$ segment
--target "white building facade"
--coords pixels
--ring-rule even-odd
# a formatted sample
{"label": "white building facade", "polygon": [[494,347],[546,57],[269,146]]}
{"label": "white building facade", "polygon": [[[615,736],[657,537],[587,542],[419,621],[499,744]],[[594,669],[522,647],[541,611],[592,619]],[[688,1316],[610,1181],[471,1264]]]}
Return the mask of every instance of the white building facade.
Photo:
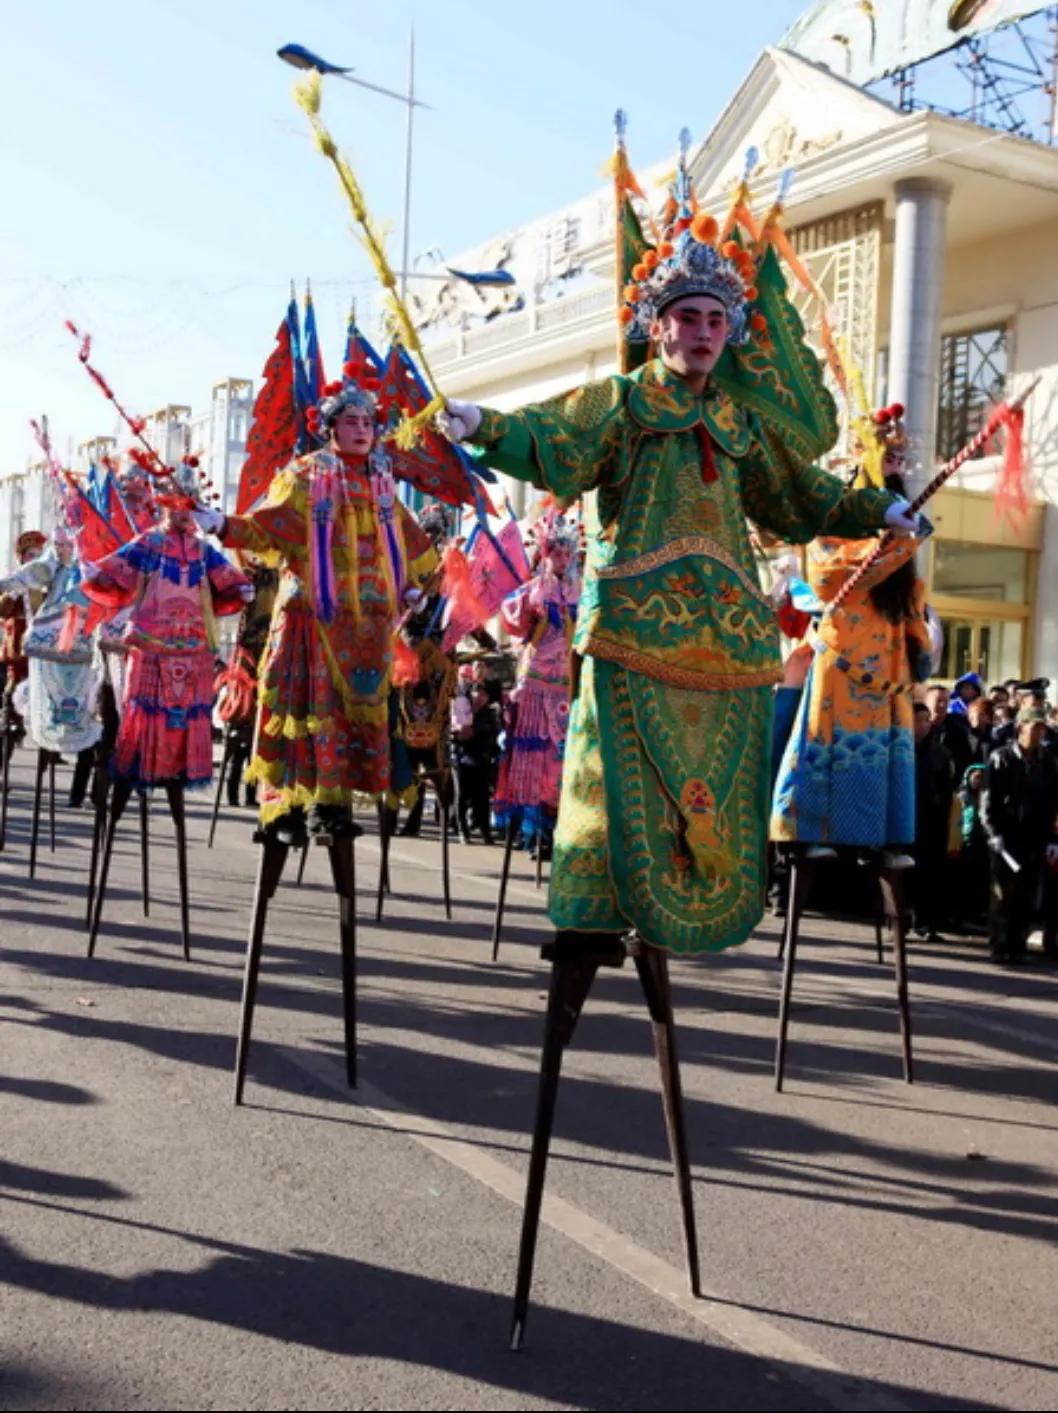
{"label": "white building facade", "polygon": [[[1026,440],[1031,457],[1033,505],[1022,524],[998,524],[991,505],[997,457],[972,460],[930,506],[936,532],[922,566],[948,633],[942,676],[979,669],[989,680],[1040,673],[1058,678],[1058,433],[1053,429],[1058,381],[1058,149],[927,111],[905,113],[794,54],[772,49],[763,54],[708,136],[691,151],[690,170],[702,207],[722,216],[750,147],[759,153],[751,180],[758,209],[772,204],[783,169],[795,172],[784,219],[793,245],[824,293],[832,322],[876,403],[902,401],[921,482],[977,430],[990,404],[1041,379],[1027,409]],[[477,269],[501,262],[517,275],[519,297],[444,290],[420,313],[435,374],[448,394],[507,409],[565,391],[616,371],[613,197],[604,189],[562,211],[466,253],[455,263]],[[812,300],[794,289],[810,334],[818,316]],[[835,465],[848,462],[848,443],[836,447]],[[524,504],[524,489],[511,488],[515,505]]]}

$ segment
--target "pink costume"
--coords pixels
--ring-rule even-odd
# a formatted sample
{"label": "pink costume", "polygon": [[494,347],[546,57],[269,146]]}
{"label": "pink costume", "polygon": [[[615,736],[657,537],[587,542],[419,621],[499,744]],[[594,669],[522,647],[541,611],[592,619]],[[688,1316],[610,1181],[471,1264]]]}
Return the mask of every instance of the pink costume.
{"label": "pink costume", "polygon": [[212,773],[211,716],[215,667],[213,617],[239,612],[243,606],[242,589],[249,581],[234,565],[193,529],[177,529],[169,516],[161,526],[148,530],[86,570],[85,593],[94,602],[114,610],[132,606],[123,638],[128,657],[119,729],[112,766],[116,778],[147,786],[174,781],[192,787],[208,784]]}
{"label": "pink costume", "polygon": [[577,601],[576,577],[571,573],[561,580],[551,574],[538,572],[534,579],[514,591],[503,602],[501,612],[506,631],[524,641],[512,703],[515,709],[494,798],[494,811],[500,824],[506,824],[517,809],[530,826],[549,828],[557,815],[569,713],[571,648]]}

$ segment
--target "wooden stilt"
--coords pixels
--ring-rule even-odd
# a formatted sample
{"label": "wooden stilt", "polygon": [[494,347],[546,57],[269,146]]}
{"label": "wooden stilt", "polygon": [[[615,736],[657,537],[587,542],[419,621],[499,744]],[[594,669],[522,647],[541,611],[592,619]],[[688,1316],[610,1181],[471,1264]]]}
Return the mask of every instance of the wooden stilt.
{"label": "wooden stilt", "polygon": [[58,758],[55,754],[49,752],[49,816],[50,838],[50,852],[54,853],[57,847],[56,826],[56,762]]}
{"label": "wooden stilt", "polygon": [[[242,1104],[260,966],[269,904],[279,884],[290,846],[264,831],[259,831],[257,837],[262,846],[258,869],[251,926],[246,955],[235,1070],[234,1104]],[[334,886],[339,899],[343,1010],[347,1078],[351,1088],[356,1086],[356,906],[354,845],[362,830],[353,823],[348,832],[337,836],[321,835],[314,841],[328,848]]]}
{"label": "wooden stilt", "polygon": [[385,896],[390,890],[389,865],[389,850],[395,812],[386,808],[384,802],[379,800],[378,813],[381,849],[377,890],[375,920],[381,922],[383,914]]}
{"label": "wooden stilt", "polygon": [[141,870],[141,891],[143,912],[145,916],[150,916],[150,846],[149,825],[150,803],[149,796],[145,792],[140,794],[139,803]]}
{"label": "wooden stilt", "polygon": [[683,1226],[690,1292],[695,1296],[701,1295],[700,1269],[692,1184],[680,1074],[677,1054],[667,957],[664,951],[636,942],[632,952],[651,1017],[655,1052],[660,1069],[665,1120]]}
{"label": "wooden stilt", "polygon": [[173,821],[176,840],[182,940],[185,960],[191,961],[190,948],[189,905],[186,835],[184,787],[181,782],[168,782],[165,787],[171,816]]}
{"label": "wooden stilt", "polygon": [[497,961],[505,908],[505,901],[509,879],[516,827],[513,819],[508,819],[496,912],[494,920],[492,942],[492,960]]}
{"label": "wooden stilt", "polygon": [[446,773],[442,772],[441,782],[435,785],[441,813],[442,885],[446,919],[451,921],[452,913],[450,863],[450,824],[451,804],[447,781],[444,777]]}
{"label": "wooden stilt", "polygon": [[[912,1036],[907,968],[905,919],[903,907],[903,870],[886,869],[879,860],[872,867],[881,898],[881,911],[893,947],[898,1011],[900,1023],[904,1079],[909,1083],[913,1082]],[[792,861],[790,891],[784,934],[785,962],[779,1013],[775,1065],[775,1086],[778,1091],[783,1089],[790,1005],[800,921],[813,865],[795,855]],[[878,945],[881,954],[881,924],[877,927]]]}
{"label": "wooden stilt", "polygon": [[30,880],[35,877],[42,803],[44,777],[47,769],[49,753],[41,748],[37,755],[37,766],[31,829],[29,872]]}
{"label": "wooden stilt", "polygon": [[356,974],[356,911],[354,837],[339,837],[330,842],[328,849],[335,891],[339,897],[341,969],[342,973],[343,1010],[347,1079],[350,1087],[355,1088],[357,1083]]}
{"label": "wooden stilt", "polygon": [[[546,1171],[564,1050],[570,1042],[599,966],[622,966],[628,950],[622,938],[582,934],[562,934],[543,952],[553,962],[541,1063],[540,1082],[522,1227],[511,1333],[511,1349],[521,1349],[527,1316]],[[700,1274],[683,1101],[673,1028],[671,996],[665,955],[636,941],[631,948],[650,1014],[661,1078],[667,1129],[681,1207],[690,1284],[693,1294],[700,1294]]]}
{"label": "wooden stilt", "polygon": [[105,747],[101,742],[97,748],[91,788],[93,807],[93,827],[86,909],[86,926],[90,926],[93,912],[100,852],[106,826],[108,793],[107,764],[107,755]]}
{"label": "wooden stilt", "polygon": [[794,853],[790,860],[790,882],[783,939],[784,967],[775,1062],[775,1085],[777,1092],[783,1089],[790,1004],[800,922],[811,879],[813,866],[805,858]]}
{"label": "wooden stilt", "polygon": [[290,846],[262,833],[258,836],[262,845],[258,868],[250,933],[246,952],[235,1068],[234,1104],[241,1105],[253,1022],[260,963],[269,901],[274,895],[280,881]]}
{"label": "wooden stilt", "polygon": [[87,950],[87,955],[90,959],[94,954],[105,898],[110,866],[117,826],[131,796],[132,786],[128,781],[116,781],[112,788],[103,851]]}
{"label": "wooden stilt", "polygon": [[10,791],[10,772],[11,760],[15,746],[15,733],[5,719],[0,737],[0,750],[2,757],[0,764],[0,812],[0,853],[5,849]]}
{"label": "wooden stilt", "polygon": [[222,759],[217,781],[207,842],[207,847],[212,849],[220,810],[224,786],[231,764],[235,749],[234,739],[230,731],[225,730]]}
{"label": "wooden stilt", "polygon": [[885,919],[894,953],[894,966],[901,1037],[904,1080],[909,1084],[914,1083],[911,1022],[907,965],[904,896],[905,871],[879,868],[878,875]]}

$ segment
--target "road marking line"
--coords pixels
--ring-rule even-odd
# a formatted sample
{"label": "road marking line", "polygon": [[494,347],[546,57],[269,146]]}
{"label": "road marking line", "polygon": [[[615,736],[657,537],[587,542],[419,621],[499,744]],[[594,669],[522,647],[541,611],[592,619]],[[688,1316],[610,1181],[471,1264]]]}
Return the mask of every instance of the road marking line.
{"label": "road marking line", "polygon": [[[780,1376],[806,1388],[822,1404],[856,1413],[907,1413],[907,1404],[864,1384],[819,1351],[786,1334],[777,1325],[714,1294],[695,1299],[687,1290],[687,1274],[561,1197],[545,1193],[541,1221],[674,1306],[704,1328],[752,1356],[781,1366]],[[372,1114],[387,1127],[404,1135],[521,1209],[525,1195],[525,1175],[460,1138],[440,1122],[413,1111],[377,1087],[361,1080],[356,1091],[347,1089],[326,1057],[282,1048],[282,1057],[330,1090]],[[835,1377],[842,1380],[840,1390],[835,1389]]]}

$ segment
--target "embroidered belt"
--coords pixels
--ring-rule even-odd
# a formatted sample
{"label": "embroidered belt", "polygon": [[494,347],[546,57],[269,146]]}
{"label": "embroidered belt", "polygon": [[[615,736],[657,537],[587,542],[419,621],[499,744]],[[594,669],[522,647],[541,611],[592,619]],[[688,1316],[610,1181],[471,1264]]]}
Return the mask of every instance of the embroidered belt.
{"label": "embroidered belt", "polygon": [[881,695],[897,696],[911,692],[914,686],[913,682],[896,682],[859,668],[848,658],[813,633],[810,638],[811,645],[818,656],[829,654],[831,658],[830,665],[847,675],[851,681],[860,687]]}
{"label": "embroidered belt", "polygon": [[597,569],[596,576],[598,580],[612,580],[628,578],[647,573],[688,555],[697,555],[715,560],[736,576],[745,588],[763,604],[770,606],[759,585],[752,579],[724,546],[708,536],[683,536],[655,550],[636,556],[631,559]]}

